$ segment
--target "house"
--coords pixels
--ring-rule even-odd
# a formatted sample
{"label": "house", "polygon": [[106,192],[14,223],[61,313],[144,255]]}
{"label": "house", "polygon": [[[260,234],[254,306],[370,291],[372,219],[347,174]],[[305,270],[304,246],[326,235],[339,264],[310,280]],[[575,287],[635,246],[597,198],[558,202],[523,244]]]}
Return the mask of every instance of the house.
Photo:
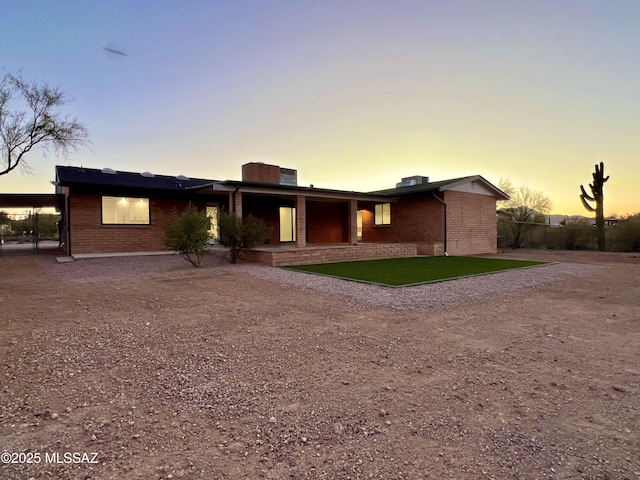
{"label": "house", "polygon": [[212,220],[210,232],[214,241],[218,237],[217,214],[221,211],[232,211],[241,216],[249,214],[264,220],[269,229],[269,236],[265,243],[248,254],[251,259],[274,265],[402,256],[451,254],[460,255],[491,253],[496,251],[496,200],[507,199],[505,194],[479,175],[429,183],[428,178],[419,176],[404,178],[395,188],[367,193],[298,186],[297,170],[253,162],[242,166],[242,180],[218,180],[158,175],[148,172],[138,173],[63,166],[56,166],[56,193],[64,195],[64,233],[68,255],[153,251],[164,250],[164,221],[175,211],[181,211],[190,203],[205,211]]}

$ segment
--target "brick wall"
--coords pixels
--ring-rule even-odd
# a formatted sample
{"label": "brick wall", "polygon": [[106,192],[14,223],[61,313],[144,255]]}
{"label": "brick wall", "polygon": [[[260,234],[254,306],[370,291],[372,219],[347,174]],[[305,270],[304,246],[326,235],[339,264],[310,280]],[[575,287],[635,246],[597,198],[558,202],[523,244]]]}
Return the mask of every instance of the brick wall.
{"label": "brick wall", "polygon": [[405,243],[393,243],[391,244],[360,244],[353,246],[336,246],[310,247],[302,249],[288,249],[278,250],[258,249],[242,253],[243,259],[273,266],[298,265],[347,261],[413,257],[417,255],[417,249],[415,244]]}
{"label": "brick wall", "polygon": [[[179,212],[188,206],[188,200],[162,199],[150,198],[150,225],[101,225],[101,196],[97,195],[73,193],[70,197],[71,214],[69,219],[71,230],[71,253],[75,254],[86,253],[103,253],[149,251],[165,250],[164,241],[164,225],[167,217],[173,213],[175,207]],[[198,205],[200,209],[205,205]]]}
{"label": "brick wall", "polygon": [[447,225],[448,235],[447,250],[450,255],[471,255],[489,253],[495,253],[497,249],[496,201],[494,197],[483,195],[451,191],[445,191],[445,199],[447,206]]}
{"label": "brick wall", "polygon": [[443,205],[437,200],[432,197],[413,195],[399,198],[396,202],[391,203],[391,225],[374,226],[374,205],[365,206],[362,213],[363,225],[362,242],[409,242],[417,244],[418,254],[423,255],[434,255],[439,251],[437,245],[443,244],[444,234],[444,212]]}
{"label": "brick wall", "polygon": [[243,202],[243,216],[251,215],[256,218],[261,219],[266,223],[268,230],[268,238],[266,243],[276,245],[280,243],[279,238],[280,238],[279,209],[280,206],[294,206],[292,201],[285,202],[281,199],[267,196],[254,195],[238,193],[236,197],[241,197]]}
{"label": "brick wall", "polygon": [[[374,226],[374,205],[365,206],[363,213],[363,242],[411,242],[417,244],[417,252],[421,255],[440,255],[444,253],[444,205],[431,196],[419,195],[402,196],[391,205],[391,226]],[[447,191],[441,194],[447,205],[447,253],[454,255],[469,255],[496,252],[496,202],[494,197],[470,193]]]}
{"label": "brick wall", "polygon": [[308,237],[307,240],[310,243],[337,243],[348,242],[349,238],[348,219],[348,203],[343,203],[306,201],[306,216]]}

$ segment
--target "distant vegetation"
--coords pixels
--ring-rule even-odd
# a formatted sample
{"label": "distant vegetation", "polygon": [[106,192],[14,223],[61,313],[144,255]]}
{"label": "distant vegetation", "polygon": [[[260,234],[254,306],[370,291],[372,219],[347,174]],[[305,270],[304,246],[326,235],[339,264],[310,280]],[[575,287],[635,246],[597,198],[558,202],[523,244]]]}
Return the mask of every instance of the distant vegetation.
{"label": "distant vegetation", "polygon": [[501,223],[498,230],[502,237],[503,245],[512,248],[522,248],[534,225],[545,223],[544,213],[549,212],[552,204],[549,198],[543,192],[534,190],[526,186],[514,187],[509,179],[500,179],[499,188],[510,196],[510,200],[503,200],[499,202],[498,217]]}
{"label": "distant vegetation", "polygon": [[7,240],[14,239],[20,241],[31,241],[35,232],[39,239],[56,239],[58,234],[58,222],[60,219],[60,214],[35,214],[31,213],[27,214],[25,218],[15,219],[6,212],[0,211],[0,234]]}
{"label": "distant vegetation", "polygon": [[[583,217],[569,217],[559,225],[549,225],[543,222],[521,224],[521,233],[518,248],[560,249],[565,250],[599,250],[596,226],[590,220]],[[621,218],[617,224],[604,227],[606,251],[640,252],[640,212]],[[499,218],[497,227],[498,233],[498,249],[515,248],[512,226],[502,218]]]}
{"label": "distant vegetation", "polygon": [[640,252],[640,211],[623,219],[616,225],[605,229],[605,232],[608,233],[608,245],[612,245],[613,249],[617,251],[627,251]]}

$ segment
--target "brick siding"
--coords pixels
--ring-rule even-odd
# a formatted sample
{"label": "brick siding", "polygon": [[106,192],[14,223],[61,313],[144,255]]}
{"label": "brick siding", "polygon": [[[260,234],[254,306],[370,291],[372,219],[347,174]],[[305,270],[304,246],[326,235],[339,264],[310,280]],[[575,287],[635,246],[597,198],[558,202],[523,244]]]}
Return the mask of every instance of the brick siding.
{"label": "brick siding", "polygon": [[165,250],[164,239],[164,227],[166,220],[175,210],[180,211],[188,206],[188,200],[150,198],[150,225],[101,225],[101,195],[94,195],[73,193],[70,197],[71,214],[69,220],[71,228],[71,253],[75,254],[86,253],[99,253],[132,252]]}
{"label": "brick siding", "polygon": [[496,201],[494,197],[483,195],[451,191],[445,191],[445,199],[447,206],[447,250],[450,255],[472,255],[497,252],[497,242]]}
{"label": "brick siding", "polygon": [[[421,255],[442,255],[444,251],[444,205],[433,197],[421,195],[402,196],[395,202],[391,203],[391,225],[374,226],[374,205],[363,206],[363,242],[411,242],[417,244],[417,252]],[[447,191],[442,194],[447,205],[447,253],[454,255],[470,255],[496,252],[496,199],[491,196],[451,191]]]}
{"label": "brick siding", "polygon": [[342,202],[324,202],[306,201],[307,239],[308,243],[346,243],[349,239],[348,214],[348,203]]}
{"label": "brick siding", "polygon": [[362,242],[410,242],[416,244],[418,255],[436,255],[443,249],[437,247],[442,245],[444,240],[444,207],[440,202],[432,197],[426,197],[423,195],[403,196],[391,204],[391,225],[374,225],[374,205],[366,205],[362,211],[363,229]]}
{"label": "brick siding", "polygon": [[273,245],[278,245],[280,237],[279,206],[294,206],[293,202],[289,201],[284,201],[278,198],[259,195],[242,194],[240,191],[236,196],[242,199],[243,205],[243,216],[251,215],[264,221],[267,226],[268,232],[268,236],[266,243]]}
{"label": "brick siding", "polygon": [[242,165],[242,180],[246,182],[254,182],[280,185],[280,167],[278,166],[254,162],[253,162]]}

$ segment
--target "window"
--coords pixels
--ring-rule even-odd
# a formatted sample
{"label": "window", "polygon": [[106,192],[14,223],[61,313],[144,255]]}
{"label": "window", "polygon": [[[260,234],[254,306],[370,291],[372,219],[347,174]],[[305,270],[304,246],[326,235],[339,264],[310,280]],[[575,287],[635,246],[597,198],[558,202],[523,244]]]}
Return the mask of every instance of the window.
{"label": "window", "polygon": [[280,221],[280,242],[292,242],[296,241],[296,209],[293,207],[280,207],[279,211]]}
{"label": "window", "polygon": [[357,239],[362,241],[363,223],[362,211],[358,209],[357,214]]}
{"label": "window", "polygon": [[375,210],[374,225],[391,225],[391,220],[390,203],[386,203],[382,204],[375,204]]}
{"label": "window", "polygon": [[144,198],[118,197],[102,196],[102,224],[117,224],[126,225],[130,224],[145,225],[150,225],[150,219],[149,198]]}

